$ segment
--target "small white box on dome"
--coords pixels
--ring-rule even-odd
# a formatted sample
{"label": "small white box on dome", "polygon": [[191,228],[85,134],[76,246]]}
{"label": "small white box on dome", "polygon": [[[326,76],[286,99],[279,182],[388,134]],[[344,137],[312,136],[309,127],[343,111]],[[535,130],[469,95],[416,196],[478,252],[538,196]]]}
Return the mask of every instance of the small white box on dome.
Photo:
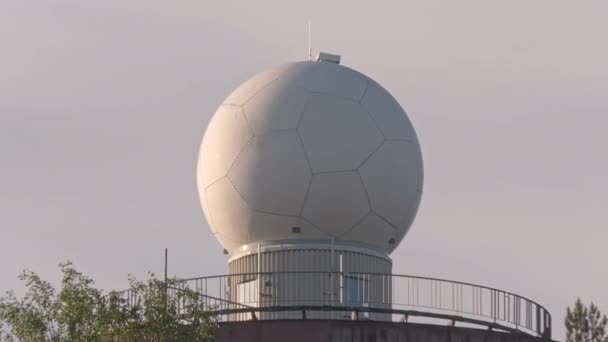
{"label": "small white box on dome", "polygon": [[341,56],[339,55],[331,54],[323,52],[319,52],[317,56],[317,61],[327,62],[336,64],[340,64],[340,62]]}

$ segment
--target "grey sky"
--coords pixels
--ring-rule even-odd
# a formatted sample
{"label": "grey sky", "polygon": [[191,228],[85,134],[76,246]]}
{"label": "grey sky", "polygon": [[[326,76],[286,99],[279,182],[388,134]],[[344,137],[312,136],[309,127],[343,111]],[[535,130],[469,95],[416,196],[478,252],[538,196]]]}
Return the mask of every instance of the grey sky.
{"label": "grey sky", "polygon": [[342,54],[344,64],[358,69],[380,82],[404,105],[417,129],[425,157],[425,193],[416,224],[393,256],[395,273],[429,275],[484,284],[524,294],[546,305],[554,315],[556,336],[561,338],[563,311],[578,296],[595,301],[608,312],[608,270],[606,265],[608,182],[608,49],[606,42],[608,2],[602,1],[430,1],[406,2],[300,1],[156,1],[0,0],[0,290],[22,287],[16,277],[23,268],[33,269],[48,279],[57,280],[57,263],[70,258],[104,288],[124,288],[128,272],[142,277],[147,270],[161,272],[163,247],[170,248],[170,273],[182,276],[225,273],[225,259],[205,222],[197,199],[195,169],[199,143],[210,116],[227,93],[250,75],[276,64],[306,58],[306,19],[313,20],[313,49]]}

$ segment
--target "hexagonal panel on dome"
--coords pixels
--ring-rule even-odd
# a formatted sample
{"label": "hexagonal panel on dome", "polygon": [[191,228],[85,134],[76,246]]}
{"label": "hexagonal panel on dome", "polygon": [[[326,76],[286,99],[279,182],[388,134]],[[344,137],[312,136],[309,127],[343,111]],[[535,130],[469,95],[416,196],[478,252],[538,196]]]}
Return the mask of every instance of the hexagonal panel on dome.
{"label": "hexagonal panel on dome", "polygon": [[247,202],[252,209],[278,214],[291,215],[298,215],[303,205],[311,177],[310,169],[296,129],[286,131],[279,131],[261,136],[254,137],[243,150],[230,170],[228,176],[238,191]]}
{"label": "hexagonal panel on dome", "polygon": [[204,196],[206,197],[208,209],[213,226],[213,230],[215,234],[219,234],[223,236],[237,244],[244,244],[248,242],[249,228],[252,217],[252,211],[234,188],[228,178],[223,178],[206,189]]}
{"label": "hexagonal panel on dome", "polygon": [[253,216],[252,227],[250,230],[250,242],[286,239],[326,239],[331,238],[326,234],[322,233],[319,229],[315,227],[310,223],[300,217],[277,215],[254,211]]}
{"label": "hexagonal panel on dome", "polygon": [[365,107],[376,123],[382,132],[386,139],[402,139],[418,141],[413,127],[407,115],[398,102],[388,92],[375,82],[370,82],[369,86],[361,103]]}
{"label": "hexagonal panel on dome", "polygon": [[334,237],[339,236],[350,229],[369,213],[370,210],[367,196],[359,175],[356,171],[348,171],[344,172],[335,172],[318,174],[314,174],[303,211],[302,216],[318,227],[325,233]]}
{"label": "hexagonal panel on dome", "polygon": [[349,68],[332,63],[320,62],[305,61],[301,62],[291,63],[279,68],[281,80],[306,88],[312,92],[341,97],[355,101],[359,101],[363,95],[367,86],[368,78],[365,76]]}
{"label": "hexagonal panel on dome", "polygon": [[259,91],[267,86],[277,79],[280,73],[279,69],[275,68],[258,73],[244,82],[230,94],[223,102],[223,104],[229,104],[242,106]]}
{"label": "hexagonal panel on dome", "polygon": [[404,234],[371,211],[364,219],[351,230],[341,236],[339,239],[363,242],[378,246],[386,250],[390,253],[398,244]]}
{"label": "hexagonal panel on dome", "polygon": [[244,104],[244,112],[255,134],[262,134],[278,130],[292,129],[296,129],[307,99],[307,92],[305,89],[287,85],[279,79],[258,92],[249,100]]}
{"label": "hexagonal panel on dome", "polygon": [[420,149],[417,144],[406,141],[386,141],[361,167],[359,171],[371,202],[371,206],[374,211],[395,226],[401,224],[412,215],[408,211],[412,199],[422,187],[422,163]]}
{"label": "hexagonal panel on dome", "polygon": [[226,175],[237,156],[253,135],[250,129],[243,113],[241,107],[231,106],[220,106],[212,118],[208,127],[202,143],[198,162],[199,184],[203,189]]}
{"label": "hexagonal panel on dome", "polygon": [[368,114],[358,103],[332,96],[314,94],[310,96],[299,125],[298,130],[302,138],[303,144],[311,165],[313,172],[323,172],[353,170],[360,166],[382,143],[384,138]]}

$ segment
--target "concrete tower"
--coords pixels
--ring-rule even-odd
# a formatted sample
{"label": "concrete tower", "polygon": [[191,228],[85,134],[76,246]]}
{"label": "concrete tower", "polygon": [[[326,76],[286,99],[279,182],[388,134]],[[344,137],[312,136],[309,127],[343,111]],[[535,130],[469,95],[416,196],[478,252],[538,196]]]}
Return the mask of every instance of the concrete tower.
{"label": "concrete tower", "polygon": [[[243,83],[226,98],[212,117],[201,145],[198,168],[198,188],[203,209],[212,231],[229,255],[229,274],[244,274],[239,278],[234,276],[228,285],[233,301],[241,303],[260,303],[264,294],[269,302],[290,295],[292,300],[299,300],[302,296],[288,293],[288,284],[264,282],[263,272],[326,272],[391,274],[392,264],[389,254],[395,249],[411,227],[419,206],[423,187],[423,166],[420,146],[414,129],[404,110],[390,93],[372,79],[339,63],[339,56],[320,54],[317,60],[291,63],[261,72]],[[357,291],[367,291],[370,298],[391,292],[370,280],[363,283],[355,277]],[[306,298],[335,301],[340,290],[314,294],[315,288],[312,284]],[[348,286],[349,278],[335,284],[340,287]],[[340,302],[347,304],[349,298],[341,298]]]}

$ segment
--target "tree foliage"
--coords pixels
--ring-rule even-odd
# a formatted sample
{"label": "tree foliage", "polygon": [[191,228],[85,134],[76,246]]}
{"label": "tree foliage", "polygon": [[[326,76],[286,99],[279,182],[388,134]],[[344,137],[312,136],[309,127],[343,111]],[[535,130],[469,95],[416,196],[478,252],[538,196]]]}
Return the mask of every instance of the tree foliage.
{"label": "tree foliage", "polygon": [[596,305],[592,302],[588,307],[583,304],[579,297],[572,308],[568,307],[565,320],[566,332],[566,342],[608,342],[608,338],[606,330],[608,322],[608,317],[602,314]]}
{"label": "tree foliage", "polygon": [[213,341],[217,323],[217,319],[206,305],[199,294],[185,287],[177,279],[172,279],[165,283],[155,278],[152,273],[146,281],[129,278],[130,288],[125,291],[105,293],[94,287],[94,281],[76,270],[71,262],[60,264],[62,275],[61,287],[58,291],[48,282],[41,279],[35,272],[25,271],[18,277],[25,282],[26,291],[23,297],[19,298],[10,290],[0,301],[0,340],[5,341],[59,342],[90,341]]}

